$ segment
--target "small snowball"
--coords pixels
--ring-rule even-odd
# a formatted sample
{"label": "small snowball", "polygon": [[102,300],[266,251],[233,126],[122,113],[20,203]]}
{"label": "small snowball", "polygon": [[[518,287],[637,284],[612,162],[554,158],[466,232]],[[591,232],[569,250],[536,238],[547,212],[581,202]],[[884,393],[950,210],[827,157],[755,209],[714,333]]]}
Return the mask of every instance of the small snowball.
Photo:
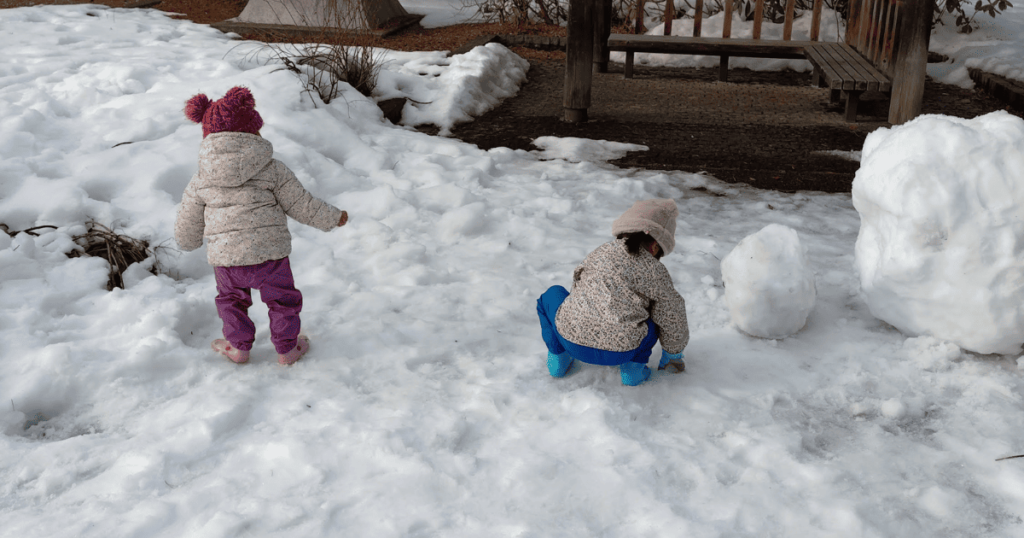
{"label": "small snowball", "polygon": [[721,266],[726,301],[733,321],[739,329],[750,335],[765,338],[780,338],[793,334],[803,328],[816,300],[816,290],[814,276],[808,264],[806,253],[795,230],[779,224],[771,224],[754,234],[743,239],[723,260]]}
{"label": "small snowball", "polygon": [[968,120],[927,114],[901,126],[873,131],[865,141],[863,161],[852,186],[852,200],[862,220],[856,246],[856,260],[862,295],[872,314],[910,336],[929,335],[979,353],[1018,353],[1024,340],[1024,226],[1024,185],[1019,174],[1024,168],[1024,121],[1003,111]]}
{"label": "small snowball", "polygon": [[888,418],[895,419],[901,418],[907,414],[907,407],[900,401],[896,399],[889,399],[881,404],[880,409],[882,415]]}

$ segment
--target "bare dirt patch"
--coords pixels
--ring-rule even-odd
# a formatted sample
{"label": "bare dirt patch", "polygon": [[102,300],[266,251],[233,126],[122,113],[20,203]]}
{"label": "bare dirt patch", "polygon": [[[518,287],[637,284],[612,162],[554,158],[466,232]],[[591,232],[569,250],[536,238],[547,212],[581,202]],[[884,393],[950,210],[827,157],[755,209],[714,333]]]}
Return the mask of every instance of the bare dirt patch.
{"label": "bare dirt patch", "polygon": [[[728,83],[717,82],[718,69],[641,68],[633,80],[623,79],[620,65],[612,64],[608,73],[595,75],[589,121],[578,125],[563,122],[564,61],[532,61],[527,81],[518,94],[483,116],[453,129],[453,136],[486,149],[499,146],[531,151],[533,139],[543,136],[574,137],[647,145],[648,151],[634,152],[612,163],[622,167],[709,173],[722,181],[747,183],[756,187],[785,191],[808,190],[848,193],[859,164],[835,152],[860,151],[869,132],[887,126],[887,103],[881,95],[865,95],[858,124],[845,123],[841,104],[830,104],[828,91],[811,87],[809,73],[731,70]],[[1001,101],[980,90],[955,87],[927,81],[923,112],[969,118],[1007,108]]]}

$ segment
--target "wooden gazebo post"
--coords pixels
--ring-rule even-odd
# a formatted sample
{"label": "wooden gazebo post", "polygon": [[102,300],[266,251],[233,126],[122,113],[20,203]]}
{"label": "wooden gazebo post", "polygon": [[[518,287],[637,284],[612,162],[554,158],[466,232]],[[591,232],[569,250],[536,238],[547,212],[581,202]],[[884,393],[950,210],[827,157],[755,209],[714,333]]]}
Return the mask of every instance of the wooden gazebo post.
{"label": "wooden gazebo post", "polygon": [[931,2],[927,0],[897,0],[897,6],[901,13],[899,45],[894,63],[893,84],[888,121],[894,125],[905,123],[919,115],[922,107],[927,66],[927,52],[931,21]]}
{"label": "wooden gazebo post", "polygon": [[610,52],[608,48],[608,39],[611,32],[612,0],[596,0],[597,2],[594,17],[595,30],[594,35],[594,73],[607,73],[609,61]]}
{"label": "wooden gazebo post", "polygon": [[572,123],[587,122],[587,111],[591,102],[592,75],[595,44],[595,28],[594,19],[595,3],[602,0],[570,0],[567,27],[567,43],[563,107],[564,111],[564,121]]}

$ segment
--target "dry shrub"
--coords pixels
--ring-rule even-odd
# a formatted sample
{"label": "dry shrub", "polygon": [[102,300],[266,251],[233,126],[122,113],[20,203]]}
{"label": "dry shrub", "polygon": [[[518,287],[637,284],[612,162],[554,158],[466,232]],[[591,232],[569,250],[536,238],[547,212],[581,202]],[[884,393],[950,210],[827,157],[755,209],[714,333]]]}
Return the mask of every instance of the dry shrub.
{"label": "dry shrub", "polygon": [[[342,94],[343,84],[347,83],[365,96],[371,96],[376,88],[378,76],[383,64],[383,52],[372,46],[378,40],[369,29],[362,29],[359,11],[342,0],[325,0],[322,12],[310,14],[304,12],[288,0],[282,0],[282,6],[287,12],[281,19],[289,18],[311,29],[311,33],[299,40],[289,35],[269,33],[246,57],[260,62],[271,61],[279,63],[302,78],[305,92],[311,93],[315,92],[325,104]],[[292,44],[300,40],[303,44]]]}
{"label": "dry shrub", "polygon": [[[107,291],[112,290],[116,287],[124,289],[123,273],[130,265],[144,261],[153,254],[147,241],[133,238],[115,232],[109,228],[94,221],[89,221],[87,225],[88,229],[84,234],[73,236],[74,242],[83,248],[82,252],[75,250],[68,254],[69,258],[83,255],[101,257],[109,263],[109,273],[107,285]],[[153,274],[157,274],[156,267],[150,270]]]}
{"label": "dry shrub", "polygon": [[[360,93],[368,97],[373,95],[382,63],[378,57],[379,52],[372,47],[364,46],[356,46],[328,45],[318,43],[308,45],[301,49],[295,58],[298,64],[315,68],[304,80],[305,90],[309,92],[316,91],[324,103],[329,103],[341,93],[341,82],[347,83]],[[290,69],[297,70],[293,64]]]}
{"label": "dry shrub", "polygon": [[[108,292],[116,287],[124,289],[123,273],[130,265],[144,261],[154,254],[147,241],[133,238],[116,232],[97,222],[91,220],[86,223],[87,229],[85,233],[73,236],[72,240],[83,250],[73,250],[66,255],[70,258],[75,258],[83,255],[104,258],[109,263],[109,273],[107,287]],[[7,225],[0,223],[0,230],[13,238],[22,232],[32,236],[40,236],[36,231],[42,229],[59,229],[55,225],[42,225],[20,230],[10,230]],[[149,272],[157,275],[157,269],[155,265]]]}

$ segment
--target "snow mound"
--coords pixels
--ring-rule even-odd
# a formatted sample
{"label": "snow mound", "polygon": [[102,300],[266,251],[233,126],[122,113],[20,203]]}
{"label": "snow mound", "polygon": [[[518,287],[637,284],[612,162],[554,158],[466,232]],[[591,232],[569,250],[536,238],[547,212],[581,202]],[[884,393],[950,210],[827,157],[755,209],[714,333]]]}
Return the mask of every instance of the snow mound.
{"label": "snow mound", "polygon": [[852,201],[862,220],[856,246],[856,266],[860,274],[862,294],[873,315],[910,335],[929,335],[979,353],[1015,353],[1024,341],[1024,186],[1020,174],[1024,167],[1024,121],[1005,112],[995,112],[971,120],[927,114],[904,125],[872,132],[865,141],[862,163],[852,186]]}
{"label": "snow mound", "polygon": [[541,149],[538,151],[531,151],[540,159],[544,160],[563,159],[570,162],[604,162],[624,158],[629,152],[644,151],[649,150],[647,146],[610,141],[568,137],[543,136],[534,140],[533,145]]}
{"label": "snow mound", "polygon": [[447,137],[455,124],[470,121],[496,107],[505,99],[515,95],[526,78],[530,63],[499,43],[489,43],[475,48],[468,52],[438,61],[448,63],[443,70],[426,69],[420,64],[419,69],[425,73],[417,85],[393,81],[397,76],[385,76],[386,83],[413,87],[411,91],[400,91],[414,101],[403,109],[402,124],[409,126],[432,124],[441,128],[440,134]]}
{"label": "snow mound", "polygon": [[781,338],[795,333],[804,327],[808,316],[815,304],[816,292],[814,275],[808,264],[806,252],[795,230],[781,224],[769,224],[760,231],[744,238],[721,262],[722,278],[725,285],[725,299],[733,321],[740,330],[753,336],[768,338]]}

